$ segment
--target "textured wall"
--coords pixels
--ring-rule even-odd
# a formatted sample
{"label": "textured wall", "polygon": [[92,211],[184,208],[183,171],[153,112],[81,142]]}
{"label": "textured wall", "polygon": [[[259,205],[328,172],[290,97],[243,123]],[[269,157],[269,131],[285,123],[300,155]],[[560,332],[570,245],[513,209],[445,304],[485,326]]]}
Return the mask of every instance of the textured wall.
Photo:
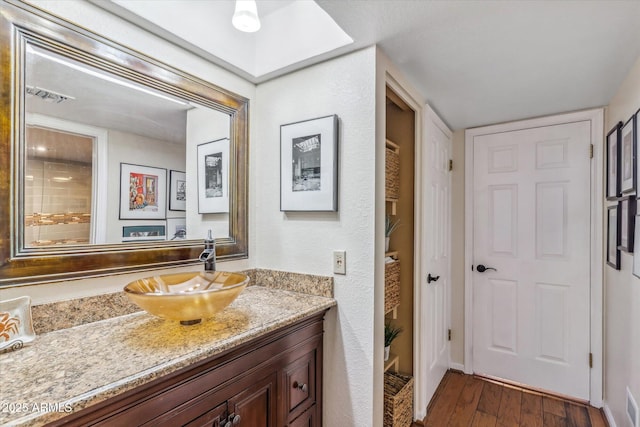
{"label": "textured wall", "polygon": [[[107,195],[107,243],[120,243],[122,239],[122,226],[143,225],[165,225],[167,221],[161,220],[135,221],[119,219],[120,207],[121,163],[126,163],[166,169],[166,176],[168,181],[170,170],[184,170],[186,152],[183,145],[114,130],[109,130],[108,144]],[[179,213],[167,211],[167,216],[174,217]],[[153,150],[148,149],[153,146]],[[167,198],[167,208],[169,202]]]}
{"label": "textured wall", "polygon": [[[627,426],[628,419],[626,413],[626,387],[629,387],[637,403],[640,404],[640,279],[632,275],[633,255],[621,251],[621,270],[617,271],[605,265],[604,342],[605,340],[604,397],[609,414],[613,415],[617,427]],[[606,110],[605,134],[619,121],[626,122],[640,107],[640,59],[638,59]],[[636,218],[636,227],[640,226]]]}
{"label": "textured wall", "polygon": [[[339,306],[329,314],[326,324],[324,418],[324,425],[363,426],[375,425],[373,421],[374,272],[375,127],[375,48],[369,48],[282,77],[257,86],[256,99],[260,113],[255,119],[255,138],[252,143],[256,161],[252,167],[259,179],[256,183],[256,267],[324,275],[332,275],[332,251],[336,249],[346,250],[347,276],[335,275],[335,296]],[[337,113],[340,119],[339,178],[339,211],[335,213],[280,212],[280,125]]]}

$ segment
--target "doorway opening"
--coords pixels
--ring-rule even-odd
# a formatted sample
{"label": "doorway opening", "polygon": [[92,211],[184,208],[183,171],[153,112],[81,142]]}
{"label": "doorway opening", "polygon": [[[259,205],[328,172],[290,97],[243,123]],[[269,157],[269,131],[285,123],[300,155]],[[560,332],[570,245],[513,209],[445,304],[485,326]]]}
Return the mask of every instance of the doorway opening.
{"label": "doorway opening", "polygon": [[[387,86],[386,90],[385,133],[385,274],[385,314],[384,409],[384,425],[391,425],[389,414],[396,396],[414,396],[414,272],[415,242],[414,223],[416,127],[417,113],[397,93]],[[402,424],[412,421],[414,413],[412,397],[403,401],[405,407],[401,411],[407,419],[402,420]]]}

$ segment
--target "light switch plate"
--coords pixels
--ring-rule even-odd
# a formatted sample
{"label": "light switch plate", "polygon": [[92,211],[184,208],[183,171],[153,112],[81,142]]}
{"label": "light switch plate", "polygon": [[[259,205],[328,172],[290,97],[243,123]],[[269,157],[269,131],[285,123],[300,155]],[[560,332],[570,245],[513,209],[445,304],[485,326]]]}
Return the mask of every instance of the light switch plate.
{"label": "light switch plate", "polygon": [[346,275],[346,251],[342,250],[335,250],[333,253],[333,271],[335,274],[339,274]]}

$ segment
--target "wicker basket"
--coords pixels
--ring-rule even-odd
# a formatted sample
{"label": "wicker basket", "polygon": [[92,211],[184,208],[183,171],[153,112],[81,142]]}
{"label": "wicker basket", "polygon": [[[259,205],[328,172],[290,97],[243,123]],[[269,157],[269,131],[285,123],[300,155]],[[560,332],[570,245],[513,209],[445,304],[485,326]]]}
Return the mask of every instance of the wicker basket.
{"label": "wicker basket", "polygon": [[384,373],[384,427],[411,427],[413,420],[413,387],[414,381],[412,377],[390,372]]}
{"label": "wicker basket", "polygon": [[392,199],[396,200],[399,199],[400,193],[400,164],[399,153],[390,148],[386,148],[385,163],[385,195],[386,199]]}
{"label": "wicker basket", "polygon": [[385,313],[387,313],[400,304],[400,264],[399,260],[394,262],[385,264]]}

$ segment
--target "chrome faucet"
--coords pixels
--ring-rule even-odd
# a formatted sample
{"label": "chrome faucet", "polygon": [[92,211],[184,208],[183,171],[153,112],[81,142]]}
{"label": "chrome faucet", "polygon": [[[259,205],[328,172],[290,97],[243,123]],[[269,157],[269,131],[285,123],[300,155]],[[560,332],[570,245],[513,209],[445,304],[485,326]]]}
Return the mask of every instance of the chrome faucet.
{"label": "chrome faucet", "polygon": [[205,263],[205,271],[215,271],[216,267],[216,249],[215,240],[212,236],[212,231],[208,229],[208,237],[204,241],[205,247],[204,251],[200,254],[199,259],[200,261]]}

